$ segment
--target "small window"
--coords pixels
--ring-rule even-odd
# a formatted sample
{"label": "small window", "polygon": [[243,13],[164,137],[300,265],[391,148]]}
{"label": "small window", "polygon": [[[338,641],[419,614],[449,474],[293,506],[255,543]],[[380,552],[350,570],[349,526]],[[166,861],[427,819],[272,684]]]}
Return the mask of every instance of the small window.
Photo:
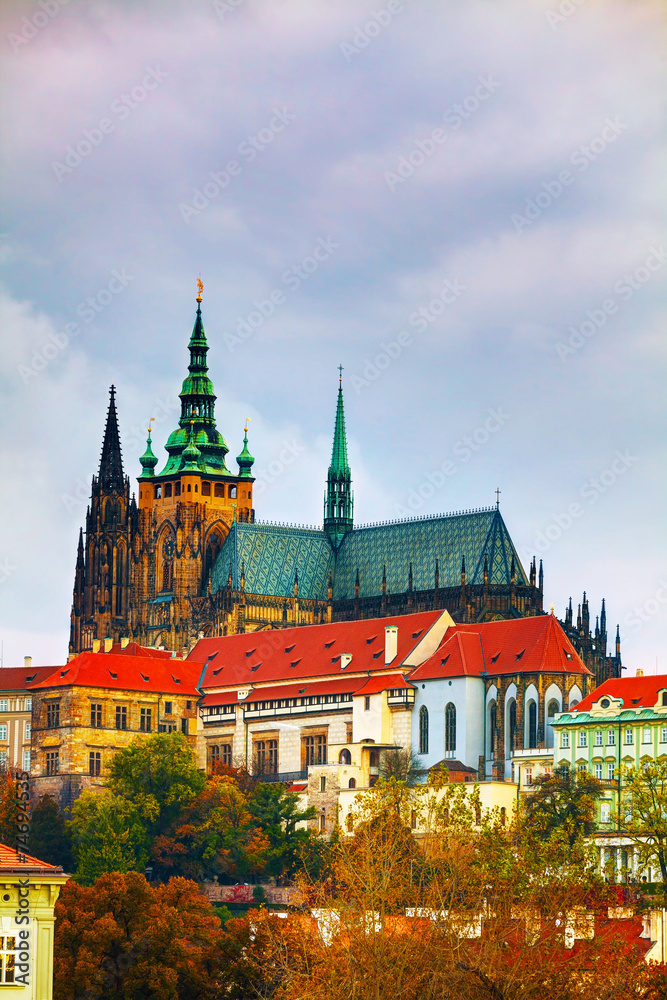
{"label": "small window", "polygon": [[419,720],[419,754],[428,754],[429,750],[429,726],[428,709],[424,705],[420,707]]}
{"label": "small window", "polygon": [[629,727],[625,732],[625,737],[624,741],[625,745],[633,745],[633,730]]}
{"label": "small window", "polygon": [[168,498],[172,496],[172,484],[170,483],[166,483],[164,489],[164,494],[165,498]]}
{"label": "small window", "polygon": [[8,710],[8,699],[0,699],[0,712],[7,712]]}
{"label": "small window", "polygon": [[95,703],[91,704],[90,719],[91,728],[102,728],[102,705],[98,703]]}
{"label": "small window", "polygon": [[140,730],[144,732],[151,732],[152,726],[152,710],[149,708],[141,708],[140,713]]}
{"label": "small window", "polygon": [[319,827],[321,832],[325,832],[326,828],[326,811],[324,808],[321,810]]}
{"label": "small window", "polygon": [[348,748],[344,748],[339,755],[339,764],[344,765],[351,765],[351,754]]}
{"label": "small window", "polygon": [[22,756],[23,762],[23,770],[27,772],[31,771],[31,753],[30,749],[25,749]]}
{"label": "small window", "polygon": [[607,746],[615,746],[615,730],[609,729],[607,737]]}
{"label": "small window", "polygon": [[501,825],[504,826],[506,825],[506,807],[501,807],[500,811],[500,815]]}
{"label": "small window", "polygon": [[201,490],[202,496],[211,496],[211,482],[202,481],[202,488]]}
{"label": "small window", "polygon": [[181,718],[181,731],[184,735],[188,735],[188,724],[189,720],[186,718]]}
{"label": "small window", "polygon": [[615,772],[615,764],[610,762],[607,766],[607,780],[614,780]]}
{"label": "small window", "polygon": [[214,487],[214,496],[218,498],[224,498],[225,494],[225,488],[223,483],[216,483]]}
{"label": "small window", "polygon": [[188,711],[192,710],[192,701],[188,700],[187,702],[186,700],[186,710]]}
{"label": "small window", "polygon": [[601,707],[605,709],[609,708],[610,704],[610,700],[607,698],[603,698],[600,703]]}
{"label": "small window", "polygon": [[651,744],[652,740],[651,731],[651,727],[645,727],[643,730],[642,744]]}
{"label": "small window", "polygon": [[667,743],[667,727],[662,727],[661,730],[661,735],[660,742],[663,743]]}
{"label": "small window", "polygon": [[533,782],[533,772],[532,768],[527,768],[524,770],[525,786],[531,786]]}
{"label": "small window", "polygon": [[601,823],[606,824],[610,823],[611,813],[611,807],[610,803],[606,802],[602,802],[600,808],[600,819]]}
{"label": "small window", "polygon": [[603,734],[601,730],[595,731],[595,738],[594,743],[595,747],[603,745]]}
{"label": "small window", "polygon": [[26,700],[26,711],[31,711],[32,709],[32,697],[28,697]]}
{"label": "small window", "polygon": [[8,728],[6,724],[0,724],[0,741],[8,740],[7,739],[7,730]]}
{"label": "small window", "polygon": [[162,498],[162,487],[163,486],[159,485],[155,487],[155,499],[157,500]]}
{"label": "small window", "polygon": [[663,691],[662,694],[661,703],[663,707],[667,706],[667,691]]}
{"label": "small window", "polygon": [[569,732],[563,731],[561,734],[561,748],[564,749],[569,748],[570,743],[569,738]]}
{"label": "small window", "polygon": [[230,499],[236,499],[237,497],[237,487],[234,485],[229,487],[229,495]]}
{"label": "small window", "polygon": [[60,726],[60,701],[47,703],[47,729],[56,728]]}
{"label": "small window", "polygon": [[89,772],[91,776],[99,776],[101,772],[101,752],[97,751],[91,751],[89,754]]}
{"label": "small window", "polygon": [[586,731],[579,731],[579,737],[578,746],[583,748],[587,746],[587,735]]}
{"label": "small window", "polygon": [[181,494],[181,485],[180,481],[176,483],[175,482],[174,495],[176,496],[180,496]]}
{"label": "small window", "polygon": [[14,935],[0,936],[0,982],[7,984],[13,984],[15,980],[16,963],[18,947],[18,938]]}
{"label": "small window", "polygon": [[25,739],[30,741],[31,737],[31,723],[26,723],[25,726]]}
{"label": "small window", "polygon": [[595,763],[594,768],[594,775],[597,780],[602,780],[603,771],[603,767],[602,763]]}
{"label": "small window", "polygon": [[326,777],[321,775],[320,780],[320,792],[322,793],[326,791]]}
{"label": "small window", "polygon": [[59,773],[59,751],[46,751],[46,773],[48,777]]}
{"label": "small window", "polygon": [[348,784],[348,788],[352,788],[350,789],[356,788],[356,779],[354,778],[350,778]]}
{"label": "small window", "polygon": [[411,816],[410,825],[412,830],[415,830],[417,827],[417,814],[416,810],[412,809],[411,812]]}
{"label": "small window", "polygon": [[116,713],[116,729],[121,730],[127,730],[127,706],[116,706],[115,715]]}
{"label": "small window", "polygon": [[166,701],[165,703],[164,710],[166,715],[170,715],[173,714],[172,709],[172,702],[170,701]]}
{"label": "small window", "polygon": [[365,696],[364,699],[364,710],[369,712],[370,708],[370,696]]}

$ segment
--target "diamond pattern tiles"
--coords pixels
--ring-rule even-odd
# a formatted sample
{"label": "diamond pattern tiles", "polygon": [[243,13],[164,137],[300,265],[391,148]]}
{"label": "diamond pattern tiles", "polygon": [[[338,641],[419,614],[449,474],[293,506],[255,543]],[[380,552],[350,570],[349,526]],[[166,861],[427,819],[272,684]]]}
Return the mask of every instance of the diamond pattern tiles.
{"label": "diamond pattern tiles", "polygon": [[333,552],[323,531],[268,525],[236,523],[232,528],[213,567],[212,588],[214,593],[226,585],[231,563],[233,586],[239,588],[242,564],[245,572],[245,589],[247,593],[287,597],[293,597],[295,568],[298,572],[300,598],[326,600],[329,573],[333,567]]}
{"label": "diamond pattern tiles", "polygon": [[413,570],[413,586],[416,591],[434,588],[436,557],[439,564],[439,587],[454,587],[460,584],[461,558],[465,556],[468,584],[483,584],[484,555],[488,555],[490,584],[509,584],[511,559],[514,554],[517,584],[528,584],[527,579],[499,511],[493,509],[466,514],[442,516],[357,529],[345,536],[337,556],[334,578],[334,600],[353,598],[356,573],[359,569],[360,597],[380,594],[383,569],[386,565],[388,593],[398,593],[407,590],[410,562]]}

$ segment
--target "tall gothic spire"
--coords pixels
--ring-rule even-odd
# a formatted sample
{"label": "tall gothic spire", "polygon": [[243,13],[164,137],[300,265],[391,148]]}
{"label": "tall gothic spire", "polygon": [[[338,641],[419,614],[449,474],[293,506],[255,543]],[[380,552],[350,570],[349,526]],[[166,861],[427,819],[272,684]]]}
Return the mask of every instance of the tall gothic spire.
{"label": "tall gothic spire", "polygon": [[353,493],[351,489],[351,471],[348,462],[342,384],[342,366],[339,366],[339,383],[331,463],[329,467],[324,504],[324,529],[335,548],[339,546],[344,536],[353,526]]}
{"label": "tall gothic spire", "polygon": [[98,480],[102,488],[123,490],[125,485],[124,481],[121,449],[115,400],[115,386],[111,385],[110,390],[110,397],[99,470]]}

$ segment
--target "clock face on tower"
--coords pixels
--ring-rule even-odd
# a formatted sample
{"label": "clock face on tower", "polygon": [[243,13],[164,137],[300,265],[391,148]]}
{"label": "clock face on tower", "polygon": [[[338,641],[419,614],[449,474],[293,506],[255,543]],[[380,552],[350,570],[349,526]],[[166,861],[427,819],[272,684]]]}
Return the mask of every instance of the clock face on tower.
{"label": "clock face on tower", "polygon": [[175,548],[173,537],[169,536],[165,541],[163,545],[163,555],[164,559],[169,560],[173,559]]}

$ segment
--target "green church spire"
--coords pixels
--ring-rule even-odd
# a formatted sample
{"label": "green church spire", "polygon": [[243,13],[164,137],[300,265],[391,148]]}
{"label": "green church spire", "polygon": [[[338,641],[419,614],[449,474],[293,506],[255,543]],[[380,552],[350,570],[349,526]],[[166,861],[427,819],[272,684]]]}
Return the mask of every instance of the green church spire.
{"label": "green church spire", "polygon": [[139,460],[142,466],[142,472],[139,478],[144,479],[154,477],[155,468],[158,463],[158,459],[154,454],[152,450],[151,433],[151,428],[149,425],[146,450]]}
{"label": "green church spire", "polygon": [[224,461],[229,450],[223,437],[217,429],[214,412],[216,396],[208,372],[207,360],[208,346],[202,319],[201,307],[203,284],[198,280],[199,291],[195,321],[188,347],[190,356],[187,375],[183,383],[180,395],[181,407],[179,426],[170,436],[165,447],[170,456],[160,476],[169,476],[184,470],[186,465],[192,462],[192,453],[184,454],[189,447],[196,447],[200,454],[198,465],[199,471],[208,475],[231,475]]}
{"label": "green church spire", "polygon": [[353,493],[351,489],[351,472],[348,461],[342,383],[342,366],[339,366],[339,384],[331,463],[328,471],[327,486],[324,502],[324,529],[334,547],[338,548],[344,536],[353,526]]}
{"label": "green church spire", "polygon": [[243,449],[236,459],[239,469],[239,477],[248,478],[252,477],[252,467],[254,463],[254,458],[250,453],[248,449],[248,420],[251,418],[247,418],[244,430]]}

